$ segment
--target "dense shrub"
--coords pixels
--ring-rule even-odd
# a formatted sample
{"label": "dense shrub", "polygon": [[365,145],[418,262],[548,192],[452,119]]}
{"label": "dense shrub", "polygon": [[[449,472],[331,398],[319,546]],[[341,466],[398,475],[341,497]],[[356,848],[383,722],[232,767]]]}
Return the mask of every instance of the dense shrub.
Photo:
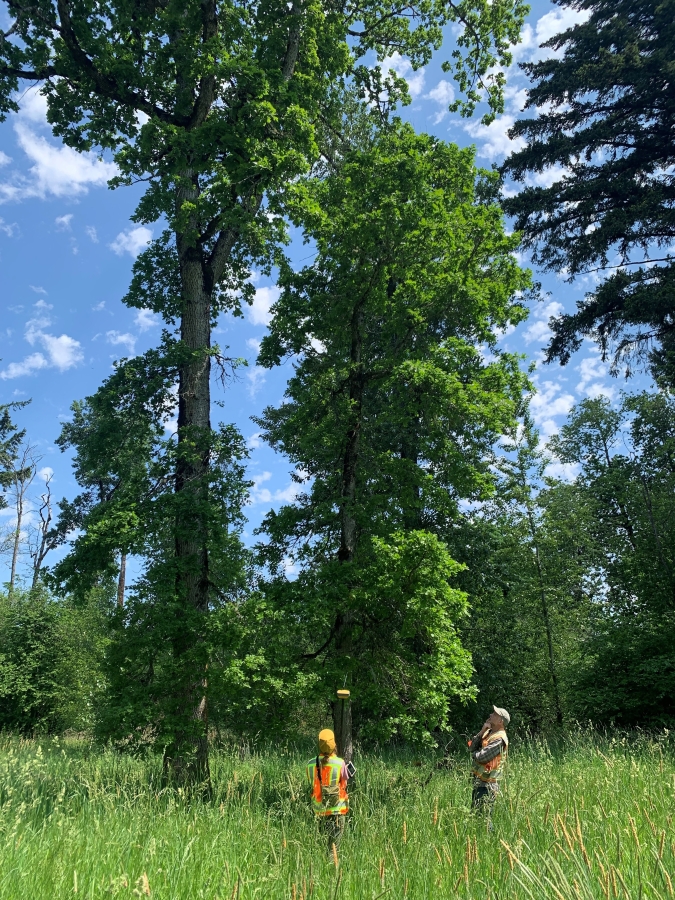
{"label": "dense shrub", "polygon": [[18,590],[0,596],[0,728],[25,733],[88,729],[92,726],[96,700],[102,686],[100,665],[106,640],[104,603],[100,591],[94,592],[85,605],[74,605],[70,600],[54,600],[43,587],[30,592]]}

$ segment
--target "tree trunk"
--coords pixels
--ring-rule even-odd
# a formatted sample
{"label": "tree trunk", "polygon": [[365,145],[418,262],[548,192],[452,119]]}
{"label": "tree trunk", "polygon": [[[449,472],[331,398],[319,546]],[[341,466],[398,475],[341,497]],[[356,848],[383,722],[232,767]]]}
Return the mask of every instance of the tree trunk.
{"label": "tree trunk", "polygon": [[[211,431],[210,414],[210,362],[211,294],[205,282],[202,252],[192,238],[176,234],[182,287],[181,342],[190,355],[179,371],[178,412],[178,454],[175,481],[177,508],[175,524],[176,589],[178,611],[174,625],[173,651],[177,677],[176,715],[177,723],[172,743],[165,749],[164,773],[181,782],[210,784],[207,733],[208,723],[206,689],[207,658],[204,629],[209,602],[209,572],[207,523],[209,495],[209,462]],[[178,206],[185,202],[196,202],[199,191],[197,177],[186,171],[177,193]]]}
{"label": "tree trunk", "polygon": [[42,505],[39,511],[41,523],[39,528],[40,538],[40,542],[35,554],[33,568],[33,575],[31,591],[35,590],[37,586],[42,565],[46,556],[53,545],[49,545],[49,530],[52,519],[51,489],[50,487],[51,475],[46,480],[46,493],[42,495]]}
{"label": "tree trunk", "polygon": [[347,763],[352,761],[353,753],[352,728],[351,703],[349,696],[341,697],[340,693],[348,693],[338,691],[338,698],[333,704],[333,719],[338,755],[344,759]]}
{"label": "tree trunk", "polygon": [[120,561],[120,570],[118,579],[117,596],[117,605],[120,609],[124,607],[125,586],[126,576],[126,553],[121,552]]}
{"label": "tree trunk", "polygon": [[344,451],[340,513],[341,519],[341,540],[338,558],[341,562],[351,562],[355,553],[357,525],[354,513],[354,508],[361,428],[364,379],[362,368],[362,336],[363,300],[354,307],[351,323],[350,371],[348,388],[350,424],[346,436]]}
{"label": "tree trunk", "polygon": [[14,537],[10,577],[10,586],[9,591],[11,595],[14,591],[21,535],[21,529],[23,517],[24,495],[24,483],[17,478],[15,481],[17,521]]}

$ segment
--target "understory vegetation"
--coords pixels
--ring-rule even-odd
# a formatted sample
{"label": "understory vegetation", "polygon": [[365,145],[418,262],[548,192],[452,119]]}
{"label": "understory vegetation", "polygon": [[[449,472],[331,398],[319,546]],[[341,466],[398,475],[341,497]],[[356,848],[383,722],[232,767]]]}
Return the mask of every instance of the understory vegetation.
{"label": "understory vegetation", "polygon": [[160,784],[158,758],[136,758],[98,749],[78,737],[37,741],[3,737],[0,747],[0,895],[6,900],[25,898],[177,898],[303,900],[458,897],[491,900],[578,900],[584,898],[665,900],[673,896],[675,845],[671,792],[675,771],[675,746],[670,735],[575,733],[556,743],[522,738],[515,743],[490,833],[483,819],[470,813],[467,755],[459,748],[448,756],[449,766],[430,775],[437,757],[392,750],[358,756],[358,772],[352,788],[352,814],[336,860],[328,855],[307,807],[303,768],[312,748],[274,746],[256,753],[246,744],[222,745],[211,754],[213,797],[207,802]]}

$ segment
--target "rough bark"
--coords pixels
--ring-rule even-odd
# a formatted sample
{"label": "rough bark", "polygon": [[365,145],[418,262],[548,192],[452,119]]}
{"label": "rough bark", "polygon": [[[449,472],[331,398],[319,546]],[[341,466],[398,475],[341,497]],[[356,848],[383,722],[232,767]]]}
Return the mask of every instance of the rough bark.
{"label": "rough bark", "polygon": [[[208,611],[209,599],[209,574],[207,525],[205,520],[209,488],[210,393],[211,293],[205,282],[202,249],[185,234],[176,234],[182,291],[181,341],[188,355],[179,372],[178,407],[178,457],[175,478],[175,493],[180,496],[175,525],[176,591],[180,610],[173,645],[174,660],[183,677],[177,688],[177,718],[180,723],[171,744],[165,750],[164,771],[176,780],[197,783],[209,783],[208,747],[207,743],[208,709],[205,693],[207,663],[201,624]],[[177,204],[179,211],[183,203],[196,203],[199,191],[198,179],[191,171],[182,174],[177,192]]]}
{"label": "rough bark", "polygon": [[353,757],[352,722],[351,707],[351,700],[338,698],[333,704],[333,715],[334,733],[336,738],[337,750],[338,755],[343,758],[346,762],[351,762]]}
{"label": "rough bark", "polygon": [[351,338],[350,353],[350,369],[348,387],[349,413],[350,421],[346,436],[344,449],[340,512],[341,526],[341,537],[338,558],[341,562],[349,562],[353,559],[356,546],[357,526],[354,510],[361,429],[364,382],[364,374],[362,368],[362,356],[363,338],[362,333],[363,311],[363,302],[359,302],[354,308],[350,325]]}
{"label": "rough bark", "polygon": [[[175,780],[210,787],[208,752],[207,654],[205,644],[204,625],[209,606],[208,510],[211,426],[210,418],[211,320],[213,295],[240,235],[235,227],[220,229],[217,218],[204,227],[195,212],[175,236],[180,270],[182,309],[180,331],[182,347],[188,352],[187,361],[180,366],[178,398],[178,458],[175,476],[175,493],[180,499],[175,526],[176,591],[179,609],[173,644],[173,657],[180,676],[176,699],[177,721],[182,723],[164,754],[164,772]],[[195,101],[189,76],[179,76],[176,108],[182,126],[188,130],[198,127],[207,117],[216,98],[216,76],[202,78]],[[200,188],[198,175],[188,167],[176,179],[176,215],[180,223],[183,208],[199,209]],[[302,3],[296,0],[290,10],[293,20],[282,64],[283,77],[286,82],[292,77],[299,53]],[[242,209],[253,216],[264,199],[257,180],[253,179],[246,194],[239,197]],[[215,0],[203,3],[204,41],[209,42],[219,28]]]}
{"label": "rough bark", "polygon": [[118,579],[117,596],[117,605],[120,609],[124,607],[126,572],[126,553],[121,551],[120,558],[120,570]]}

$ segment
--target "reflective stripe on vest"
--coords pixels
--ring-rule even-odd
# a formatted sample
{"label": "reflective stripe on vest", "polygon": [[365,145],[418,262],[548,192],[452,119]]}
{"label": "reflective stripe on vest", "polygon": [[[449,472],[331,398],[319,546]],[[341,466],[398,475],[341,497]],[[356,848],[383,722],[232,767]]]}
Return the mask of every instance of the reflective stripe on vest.
{"label": "reflective stripe on vest", "polygon": [[491,760],[484,764],[473,761],[472,774],[481,781],[485,783],[496,783],[502,774],[503,764],[508,752],[508,738],[504,730],[490,733],[482,740],[482,748],[484,748],[498,739],[502,740],[504,744],[502,751]]}
{"label": "reflective stripe on vest", "polygon": [[342,815],[347,813],[349,808],[346,784],[341,783],[341,775],[344,765],[344,761],[335,755],[328,757],[319,757],[321,776],[320,781],[315,758],[307,766],[307,778],[312,787],[312,808],[316,815]]}

